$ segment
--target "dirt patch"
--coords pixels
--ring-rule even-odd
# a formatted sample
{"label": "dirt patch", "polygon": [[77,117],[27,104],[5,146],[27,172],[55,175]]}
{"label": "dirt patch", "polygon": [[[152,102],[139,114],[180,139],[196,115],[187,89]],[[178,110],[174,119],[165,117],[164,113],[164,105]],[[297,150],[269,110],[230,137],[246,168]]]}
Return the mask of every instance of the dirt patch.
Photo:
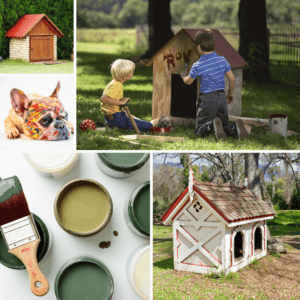
{"label": "dirt patch", "polygon": [[[202,274],[197,274],[189,272],[184,272],[172,270],[168,270],[165,274],[169,274],[176,277],[180,280],[187,276],[192,276],[188,280],[190,287],[197,284],[199,293],[196,298],[192,297],[191,299],[216,299],[216,291],[226,294],[228,293],[228,299],[270,299],[274,300],[289,299],[300,299],[300,251],[294,248],[286,254],[282,254],[280,258],[269,255],[259,260],[257,264],[248,266],[237,272],[237,277],[232,281],[222,278],[216,279],[208,277]],[[201,291],[202,287],[205,291],[208,286],[214,289],[208,298],[202,298]],[[282,239],[285,243],[288,241],[300,245],[300,237],[295,237],[291,236],[290,239]],[[186,282],[182,285],[186,287]],[[185,293],[187,291],[181,290]]]}

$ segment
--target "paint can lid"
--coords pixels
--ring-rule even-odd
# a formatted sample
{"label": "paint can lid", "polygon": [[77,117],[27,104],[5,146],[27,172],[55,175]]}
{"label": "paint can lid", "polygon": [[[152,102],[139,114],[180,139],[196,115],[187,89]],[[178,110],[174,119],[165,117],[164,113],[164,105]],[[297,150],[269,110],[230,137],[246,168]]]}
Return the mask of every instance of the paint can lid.
{"label": "paint can lid", "polygon": [[97,153],[98,158],[108,167],[116,171],[130,172],[135,171],[143,167],[143,166],[147,161],[149,159],[150,155],[149,153]]}
{"label": "paint can lid", "polygon": [[128,213],[130,220],[133,225],[139,232],[145,236],[150,237],[150,180],[142,184],[134,191],[129,200],[128,207]]}
{"label": "paint can lid", "polygon": [[109,300],[112,298],[114,287],[113,277],[107,267],[100,261],[92,257],[80,256],[69,261],[61,267],[56,276],[55,283],[55,293],[58,300],[66,300],[70,299],[74,300],[91,299],[98,299]]}
{"label": "paint can lid", "polygon": [[78,157],[78,153],[24,153],[24,156],[28,163],[33,167],[43,172],[48,173],[53,173],[58,172],[66,168],[72,164],[73,164],[77,157]]}

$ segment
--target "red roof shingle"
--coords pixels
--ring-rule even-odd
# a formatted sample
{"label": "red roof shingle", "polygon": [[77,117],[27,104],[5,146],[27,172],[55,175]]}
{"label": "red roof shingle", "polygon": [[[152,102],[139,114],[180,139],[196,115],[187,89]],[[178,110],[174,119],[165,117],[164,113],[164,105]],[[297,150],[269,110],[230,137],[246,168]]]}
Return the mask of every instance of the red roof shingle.
{"label": "red roof shingle", "polygon": [[9,29],[6,33],[5,37],[16,38],[24,38],[35,25],[37,25],[44,17],[48,21],[53,28],[52,29],[56,32],[59,37],[64,36],[63,34],[51,20],[44,14],[37,14],[33,15],[25,15],[20,18],[14,25],[14,26]]}

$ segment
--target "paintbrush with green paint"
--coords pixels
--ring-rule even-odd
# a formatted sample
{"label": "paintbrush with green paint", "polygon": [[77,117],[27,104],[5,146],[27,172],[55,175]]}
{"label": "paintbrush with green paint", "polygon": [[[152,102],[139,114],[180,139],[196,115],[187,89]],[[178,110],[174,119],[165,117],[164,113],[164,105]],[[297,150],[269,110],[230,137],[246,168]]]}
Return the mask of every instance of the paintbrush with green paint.
{"label": "paintbrush with green paint", "polygon": [[0,230],[7,247],[9,253],[13,254],[21,260],[25,266],[28,272],[31,290],[36,296],[43,296],[47,294],[49,290],[49,283],[39,268],[37,260],[37,249],[40,242],[40,237],[33,217],[30,212],[21,184],[18,177],[14,176],[3,180],[0,177]]}

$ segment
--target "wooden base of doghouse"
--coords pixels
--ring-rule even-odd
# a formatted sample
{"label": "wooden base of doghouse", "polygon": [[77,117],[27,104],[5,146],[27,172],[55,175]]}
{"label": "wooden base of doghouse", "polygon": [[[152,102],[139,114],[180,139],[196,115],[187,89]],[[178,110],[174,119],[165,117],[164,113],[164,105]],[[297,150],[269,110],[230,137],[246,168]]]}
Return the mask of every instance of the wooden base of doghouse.
{"label": "wooden base of doghouse", "polygon": [[225,268],[221,265],[220,264],[218,268],[215,267],[201,266],[190,264],[186,264],[174,262],[174,269],[178,271],[184,271],[203,274],[211,274],[212,271],[215,274],[221,274],[222,271],[226,275],[230,272],[235,272],[243,268],[248,265],[253,261],[257,258],[257,260],[267,255],[267,250],[256,253],[252,256],[241,260],[237,263],[234,265],[229,267],[225,267]]}
{"label": "wooden base of doghouse", "polygon": [[184,141],[184,138],[182,137],[161,136],[144,135],[135,134],[133,135],[124,135],[119,137],[130,140],[137,140],[141,139],[148,140],[157,140],[163,142],[180,142]]}

